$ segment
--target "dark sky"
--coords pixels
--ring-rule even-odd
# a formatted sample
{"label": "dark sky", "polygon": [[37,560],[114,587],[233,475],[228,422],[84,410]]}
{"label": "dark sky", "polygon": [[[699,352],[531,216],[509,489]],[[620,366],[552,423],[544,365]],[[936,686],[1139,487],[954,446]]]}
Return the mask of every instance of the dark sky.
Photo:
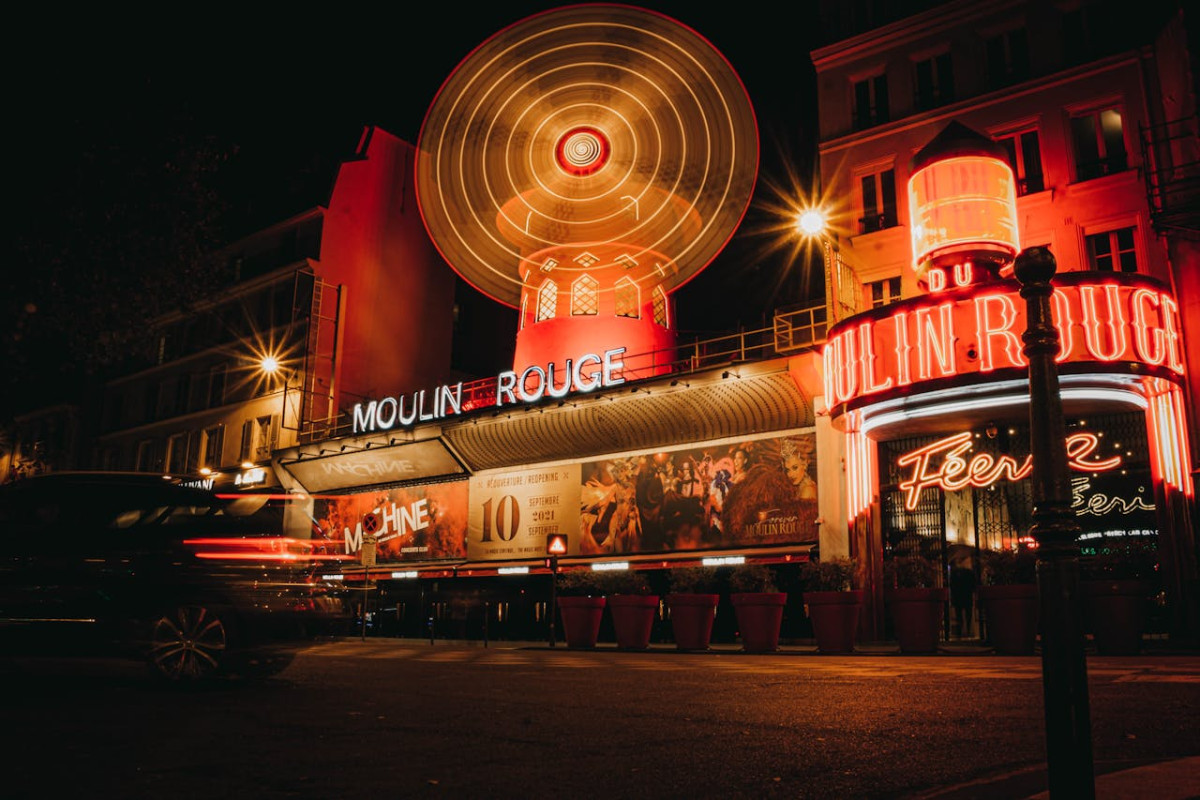
{"label": "dark sky", "polygon": [[[231,238],[326,201],[337,163],[352,154],[364,125],[375,124],[415,144],[425,112],[444,79],[473,48],[506,25],[562,3],[461,3],[395,4],[387,12],[354,4],[328,4],[327,9],[290,8],[269,19],[215,6],[176,7],[170,18],[115,10],[19,20],[10,27],[12,42],[5,54],[10,90],[10,155],[7,179],[18,246],[86,248],[88,237],[137,233],[139,210],[188,208],[188,184],[176,185],[162,167],[180,153],[206,146],[226,156],[211,184],[228,208],[221,218],[222,234]],[[776,172],[785,160],[807,172],[815,137],[810,52],[817,40],[815,0],[785,6],[754,0],[741,3],[644,3],[698,30],[728,58],[746,85],[760,123],[761,174]],[[8,272],[10,302],[37,285],[39,266],[19,252]],[[717,297],[728,288],[702,273],[692,293]],[[119,199],[123,213],[112,212]]]}

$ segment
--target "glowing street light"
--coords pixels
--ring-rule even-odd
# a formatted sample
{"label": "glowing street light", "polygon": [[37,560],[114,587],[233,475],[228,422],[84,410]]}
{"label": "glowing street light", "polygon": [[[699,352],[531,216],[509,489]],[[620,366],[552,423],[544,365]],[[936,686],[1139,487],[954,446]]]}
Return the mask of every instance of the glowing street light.
{"label": "glowing street light", "polygon": [[827,221],[824,213],[818,209],[814,208],[810,208],[801,212],[797,217],[796,222],[797,229],[803,234],[810,237],[814,237],[822,235],[826,231]]}
{"label": "glowing street light", "polygon": [[274,355],[264,355],[261,359],[259,365],[260,371],[266,374],[271,375],[275,374],[280,368],[279,360]]}

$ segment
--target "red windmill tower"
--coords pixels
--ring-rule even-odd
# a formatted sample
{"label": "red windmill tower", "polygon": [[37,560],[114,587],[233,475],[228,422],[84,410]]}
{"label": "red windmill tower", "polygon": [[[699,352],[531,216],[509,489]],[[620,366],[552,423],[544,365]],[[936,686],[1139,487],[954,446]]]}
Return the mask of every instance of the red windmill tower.
{"label": "red windmill tower", "polygon": [[562,8],[529,17],[497,33],[466,57],[441,87],[423,123],[418,143],[417,198],[428,232],[446,261],[477,290],[520,311],[514,370],[556,364],[560,374],[567,358],[624,347],[626,373],[636,378],[664,371],[672,359],[676,333],[670,293],[705,268],[726,244],[747,209],[757,172],[758,141],[755,117],[743,84],[723,56],[694,31],[661,14],[623,5],[591,4]]}

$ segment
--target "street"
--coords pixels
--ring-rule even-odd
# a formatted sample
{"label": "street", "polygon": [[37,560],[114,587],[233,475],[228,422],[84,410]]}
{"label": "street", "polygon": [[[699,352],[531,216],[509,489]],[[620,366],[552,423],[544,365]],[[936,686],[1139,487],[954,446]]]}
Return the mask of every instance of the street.
{"label": "street", "polygon": [[[1028,770],[1044,760],[1041,663],[1037,657],[744,655],[732,651],[707,653],[584,651],[498,644],[346,639],[308,647],[280,676],[261,682],[230,681],[200,690],[175,691],[146,680],[136,664],[23,659],[0,661],[9,691],[3,705],[7,763],[4,797],[258,798],[505,797],[835,798],[932,797],[940,787]],[[1134,658],[1090,658],[1088,671],[1097,769],[1200,754],[1200,656],[1147,655]]]}

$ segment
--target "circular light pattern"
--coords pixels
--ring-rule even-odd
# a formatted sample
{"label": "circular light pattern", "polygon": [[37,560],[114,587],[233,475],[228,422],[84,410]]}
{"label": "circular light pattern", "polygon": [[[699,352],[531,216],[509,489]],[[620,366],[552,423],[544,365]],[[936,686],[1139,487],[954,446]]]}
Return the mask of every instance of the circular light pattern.
{"label": "circular light pattern", "polygon": [[758,135],[753,109],[738,76],[723,56],[695,31],[662,14],[624,5],[590,4],[565,7],[532,16],[495,34],[464,59],[444,83],[428,111],[418,139],[416,196],[426,228],[446,261],[475,288],[513,307],[520,303],[522,276],[552,269],[573,272],[640,265],[628,273],[633,280],[673,290],[705,267],[723,249],[747,210],[757,173]]}
{"label": "circular light pattern", "polygon": [[607,137],[600,131],[589,127],[580,127],[566,132],[559,140],[555,152],[559,165],[571,175],[582,176],[589,175],[597,171],[606,164],[611,150]]}

